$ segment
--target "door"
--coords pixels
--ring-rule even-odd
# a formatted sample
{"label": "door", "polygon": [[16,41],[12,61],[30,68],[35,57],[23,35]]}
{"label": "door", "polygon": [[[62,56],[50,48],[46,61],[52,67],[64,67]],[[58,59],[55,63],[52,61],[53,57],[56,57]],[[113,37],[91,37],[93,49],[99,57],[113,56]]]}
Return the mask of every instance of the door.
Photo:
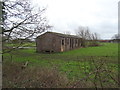
{"label": "door", "polygon": [[65,48],[65,38],[62,38],[61,41],[61,52],[63,52]]}

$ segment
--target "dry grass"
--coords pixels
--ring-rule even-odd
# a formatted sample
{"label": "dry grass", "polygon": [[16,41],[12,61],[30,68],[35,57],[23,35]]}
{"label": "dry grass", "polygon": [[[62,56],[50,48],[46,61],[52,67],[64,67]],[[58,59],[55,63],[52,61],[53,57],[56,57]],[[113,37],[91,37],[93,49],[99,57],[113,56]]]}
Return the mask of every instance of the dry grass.
{"label": "dry grass", "polygon": [[58,72],[57,69],[51,68],[52,69],[37,67],[28,67],[24,69],[21,69],[21,63],[9,63],[9,65],[3,65],[3,70],[4,68],[3,75],[3,88],[22,88],[20,87],[24,88],[22,87],[33,88],[57,88],[66,87],[66,86],[68,82],[68,80],[66,76]]}

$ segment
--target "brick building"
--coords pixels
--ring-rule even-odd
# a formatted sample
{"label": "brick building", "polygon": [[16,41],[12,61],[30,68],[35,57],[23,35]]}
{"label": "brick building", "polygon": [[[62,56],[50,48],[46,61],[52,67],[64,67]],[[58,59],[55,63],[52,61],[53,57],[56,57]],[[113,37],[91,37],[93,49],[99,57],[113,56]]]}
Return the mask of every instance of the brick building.
{"label": "brick building", "polygon": [[78,38],[80,37],[73,35],[69,35],[53,32],[47,32],[41,35],[36,38],[36,47],[37,45],[36,50],[38,52],[61,52],[70,50],[82,47],[82,38]]}

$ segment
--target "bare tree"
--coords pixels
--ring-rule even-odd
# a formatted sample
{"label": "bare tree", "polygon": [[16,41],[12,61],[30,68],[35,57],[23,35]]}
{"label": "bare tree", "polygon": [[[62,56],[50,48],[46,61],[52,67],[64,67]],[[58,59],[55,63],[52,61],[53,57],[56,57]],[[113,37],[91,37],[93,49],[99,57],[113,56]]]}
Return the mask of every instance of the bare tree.
{"label": "bare tree", "polygon": [[[46,10],[46,8],[36,8],[32,7],[32,5],[29,0],[4,0],[2,6],[4,7],[3,10],[4,11],[3,16],[3,21],[1,27],[3,28],[2,31],[2,35],[5,39],[2,40],[2,42],[4,42],[9,41],[13,39],[20,38],[27,39],[38,35],[50,28],[51,28],[50,24],[49,26],[47,20],[44,14]],[[21,45],[23,41],[19,43],[21,44],[19,45]],[[15,46],[18,47],[20,46]]]}
{"label": "bare tree", "polygon": [[96,33],[92,33],[91,36],[91,40],[96,41],[99,39],[99,35]]}
{"label": "bare tree", "polygon": [[100,38],[99,34],[95,33],[91,33],[91,41],[90,46],[98,46],[98,44],[99,46],[98,41]]}
{"label": "bare tree", "polygon": [[76,35],[80,37],[81,39],[82,37],[82,42],[83,46],[87,46],[86,45],[89,39],[90,41],[91,37],[91,33],[88,27],[79,26],[77,30],[76,31]]}
{"label": "bare tree", "polygon": [[76,35],[80,37],[85,39],[85,35],[86,37],[85,32],[85,27],[81,26],[80,25],[76,31]]}
{"label": "bare tree", "polygon": [[120,39],[120,34],[116,34],[111,38],[114,39]]}
{"label": "bare tree", "polygon": [[91,33],[88,27],[79,26],[77,30],[76,31],[76,35],[82,38],[83,47],[84,46],[90,46],[88,45],[92,46],[97,45],[97,40],[99,39],[99,35],[96,33]]}
{"label": "bare tree", "polygon": [[113,36],[112,36],[111,40],[112,38],[112,42],[120,43],[120,34],[118,34],[120,33],[116,34]]}
{"label": "bare tree", "polygon": [[76,31],[76,35],[84,39],[89,40],[91,39],[91,33],[88,27],[79,26],[77,30]]}

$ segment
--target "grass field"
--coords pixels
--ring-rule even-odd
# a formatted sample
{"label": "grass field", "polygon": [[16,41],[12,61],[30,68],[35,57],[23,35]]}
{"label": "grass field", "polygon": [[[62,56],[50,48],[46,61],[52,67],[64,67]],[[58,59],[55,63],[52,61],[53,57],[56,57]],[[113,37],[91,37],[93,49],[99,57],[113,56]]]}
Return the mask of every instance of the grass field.
{"label": "grass field", "polygon": [[[29,79],[36,81],[37,85],[36,87],[76,87],[74,88],[81,87],[117,87],[118,81],[117,82],[118,74],[118,44],[114,43],[102,43],[102,45],[101,46],[93,47],[82,48],[65,52],[59,53],[46,54],[40,53],[36,53],[36,51],[34,48],[28,49],[20,49],[10,52],[12,53],[7,53],[3,55],[3,70],[6,70],[4,71],[3,72],[4,76],[3,77],[3,86],[6,87],[35,87],[35,84],[34,86],[33,81],[28,81],[30,82],[28,86],[28,82],[23,84],[23,83],[21,85],[20,81],[23,82]],[[38,84],[43,83],[41,79],[36,80],[36,78],[42,76],[43,74],[46,79],[48,74],[52,75],[45,81],[47,81],[46,85],[48,85],[49,86],[41,86]],[[27,67],[23,70],[20,69],[21,65],[25,63],[27,61],[29,62]],[[23,80],[24,79],[15,79],[14,75],[17,77],[27,77]],[[58,83],[57,85],[53,83],[51,84],[48,84],[48,82],[50,83],[51,79],[55,81],[54,82]],[[20,74],[18,75],[13,74],[18,72],[20,72]],[[39,71],[40,75],[41,76],[36,76],[39,74],[37,74]],[[13,78],[12,80],[9,78]],[[32,73],[32,77],[31,75]],[[58,79],[59,77],[59,81]]]}
{"label": "grass field", "polygon": [[[25,43],[21,44],[22,47],[35,47],[36,45],[36,43],[34,42],[25,42],[27,43],[23,42]],[[6,43],[5,45],[8,47],[15,47],[20,45],[20,43]]]}

